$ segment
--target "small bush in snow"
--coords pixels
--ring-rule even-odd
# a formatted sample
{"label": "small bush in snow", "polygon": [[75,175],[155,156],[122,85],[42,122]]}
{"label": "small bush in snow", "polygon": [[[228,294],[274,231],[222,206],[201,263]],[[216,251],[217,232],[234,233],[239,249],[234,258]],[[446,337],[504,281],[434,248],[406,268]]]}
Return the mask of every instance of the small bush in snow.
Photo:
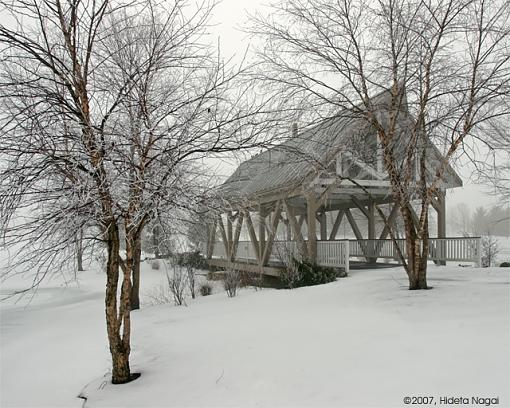
{"label": "small bush in snow", "polygon": [[160,269],[160,265],[159,260],[152,260],[151,263],[151,269],[154,270],[158,270]]}
{"label": "small bush in snow", "polygon": [[228,297],[235,297],[237,293],[237,290],[240,285],[241,281],[241,276],[240,271],[233,269],[226,269],[223,280],[225,289],[227,293]]}
{"label": "small bush in snow", "polygon": [[195,269],[202,269],[206,270],[208,267],[207,261],[202,254],[198,251],[194,251],[192,252],[185,252],[177,254],[177,261],[178,265],[186,267],[189,266],[193,267]]}
{"label": "small bush in snow", "polygon": [[212,292],[212,287],[210,284],[206,283],[205,283],[201,285],[199,289],[201,296],[207,296],[211,294]]}
{"label": "small bush in snow", "polygon": [[[334,268],[321,266],[306,260],[300,261],[293,259],[291,263],[289,263],[281,274],[281,280],[285,287],[290,289],[299,287],[323,284],[335,281],[338,274]],[[346,276],[345,272],[342,276]]]}
{"label": "small bush in snow", "polygon": [[500,267],[510,267],[510,262],[502,262],[500,265]]}
{"label": "small bush in snow", "polygon": [[481,247],[481,257],[482,267],[489,267],[495,265],[496,258],[499,252],[499,241],[494,237],[490,235],[482,236]]}
{"label": "small bush in snow", "polygon": [[302,276],[301,272],[298,267],[299,263],[296,259],[292,259],[287,263],[286,263],[284,268],[280,274],[280,278],[285,288],[292,289],[301,286],[300,283]]}
{"label": "small bush in snow", "polygon": [[166,273],[168,286],[171,293],[172,293],[175,305],[186,305],[185,299],[186,297],[186,290],[188,286],[187,278],[187,274],[184,269],[177,265],[178,264],[173,264],[170,273],[168,270]]}
{"label": "small bush in snow", "polygon": [[162,285],[154,287],[149,291],[145,293],[145,297],[148,304],[153,305],[167,304],[173,302],[173,297],[171,293],[167,284],[162,284]]}
{"label": "small bush in snow", "polygon": [[298,263],[298,269],[300,273],[301,277],[300,282],[300,286],[309,286],[323,284],[335,281],[336,279],[337,273],[334,268],[321,266],[309,261],[303,261]]}

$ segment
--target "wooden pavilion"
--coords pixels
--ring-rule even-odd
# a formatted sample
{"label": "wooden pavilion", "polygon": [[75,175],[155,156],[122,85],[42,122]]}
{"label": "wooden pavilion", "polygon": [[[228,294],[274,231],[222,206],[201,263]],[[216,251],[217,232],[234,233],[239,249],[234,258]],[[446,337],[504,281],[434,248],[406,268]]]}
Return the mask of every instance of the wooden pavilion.
{"label": "wooden pavilion", "polygon": [[[348,111],[344,111],[300,132],[293,124],[290,138],[282,144],[268,149],[240,164],[236,170],[219,188],[223,211],[214,216],[214,220],[208,227],[207,257],[210,264],[219,267],[232,267],[249,272],[278,275],[282,259],[282,249],[307,258],[318,263],[349,270],[349,258],[361,258],[369,262],[376,262],[378,258],[397,259],[393,241],[388,239],[389,229],[377,222],[376,205],[384,208],[390,225],[394,225],[399,215],[398,206],[394,204],[389,180],[383,165],[382,151],[378,147],[377,137],[364,120]],[[479,239],[446,238],[445,193],[447,189],[462,186],[462,180],[449,165],[432,205],[437,214],[437,238],[431,239],[431,259],[438,262],[450,260],[479,262]],[[431,173],[442,156],[438,149],[430,142],[427,153],[428,165]],[[355,239],[347,240],[337,239],[341,223],[349,226]],[[383,107],[386,95],[382,93],[372,100]],[[405,251],[403,239],[399,246]],[[404,114],[402,120],[411,120]],[[405,138],[404,131],[400,137]]]}

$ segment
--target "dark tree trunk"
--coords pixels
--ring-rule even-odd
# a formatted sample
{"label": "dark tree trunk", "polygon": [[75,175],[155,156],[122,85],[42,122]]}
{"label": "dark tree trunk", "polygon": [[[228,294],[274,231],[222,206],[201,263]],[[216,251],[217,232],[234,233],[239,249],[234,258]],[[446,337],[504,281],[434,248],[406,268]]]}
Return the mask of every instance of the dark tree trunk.
{"label": "dark tree trunk", "polygon": [[407,271],[409,282],[409,290],[417,290],[428,289],[426,276],[427,270],[428,238],[427,227],[426,225],[425,230],[421,237],[418,236],[412,214],[410,208],[406,207],[401,209],[404,220],[406,240],[407,264]]}
{"label": "dark tree trunk", "polygon": [[159,248],[160,242],[159,231],[159,227],[157,224],[154,226],[153,233],[153,242],[155,258],[159,258],[160,257]]}
{"label": "dark tree trunk", "polygon": [[131,306],[131,310],[135,310],[140,308],[139,290],[140,282],[140,273],[141,251],[141,239],[137,239],[134,245],[133,257],[132,274],[132,282],[130,302]]}
{"label": "dark tree trunk", "polygon": [[77,271],[84,271],[83,264],[83,231],[80,227],[80,229],[77,235],[76,250]]}
{"label": "dark tree trunk", "polygon": [[129,320],[130,307],[129,303],[130,299],[131,286],[130,273],[126,270],[123,276],[120,299],[120,304],[117,306],[117,296],[119,280],[119,272],[120,264],[119,251],[120,247],[118,226],[115,224],[115,220],[112,220],[108,228],[107,234],[108,238],[107,243],[108,254],[107,269],[107,281],[105,303],[107,330],[110,349],[112,360],[112,383],[117,384],[125,383],[132,380],[129,363],[130,347],[130,318]]}

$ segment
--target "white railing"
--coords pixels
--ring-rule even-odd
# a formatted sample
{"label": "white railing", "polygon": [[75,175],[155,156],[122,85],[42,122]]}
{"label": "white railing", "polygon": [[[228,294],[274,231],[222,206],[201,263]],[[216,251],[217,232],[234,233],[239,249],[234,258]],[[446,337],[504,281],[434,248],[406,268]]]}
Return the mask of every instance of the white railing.
{"label": "white railing", "polygon": [[[380,258],[388,258],[399,259],[397,248],[392,240],[350,240],[349,243],[350,256],[353,257]],[[401,239],[397,240],[398,246],[405,257],[406,255],[406,249],[405,240]]]}
{"label": "white railing", "polygon": [[349,272],[349,241],[317,241],[317,262],[319,265],[344,268],[346,272]]}
{"label": "white railing", "polygon": [[293,241],[274,241],[273,245],[269,260],[273,262],[277,262],[286,263],[290,262],[293,258],[300,259],[300,254],[298,250],[297,242]]}
{"label": "white railing", "polygon": [[249,260],[255,260],[257,259],[257,255],[255,252],[253,245],[250,241],[239,241],[238,244],[236,254],[236,259]]}
{"label": "white railing", "polygon": [[480,266],[481,266],[481,237],[464,237],[462,238],[436,238],[430,239],[429,248],[429,259],[437,261],[454,261],[473,262]]}
{"label": "white railing", "polygon": [[[435,261],[452,261],[473,262],[477,265],[480,265],[481,251],[481,238],[477,237],[457,237],[455,238],[429,238],[429,259]],[[349,243],[350,257],[379,258],[389,258],[398,260],[399,258],[395,243],[391,240],[351,240]],[[407,255],[405,239],[398,239],[397,244],[405,258]]]}
{"label": "white railing", "polygon": [[[337,241],[317,241],[317,263],[326,266],[349,268],[348,257],[359,257],[370,259],[385,258],[399,260],[397,248],[392,240],[341,240]],[[435,261],[449,261],[472,262],[480,266],[481,256],[481,239],[477,237],[457,238],[429,238],[429,259]],[[294,241],[275,241],[269,258],[269,262],[286,263],[293,257],[299,259],[298,244]],[[258,257],[253,246],[250,241],[239,241],[237,248],[235,260],[256,261]],[[214,244],[213,258],[227,259],[227,255],[222,240]],[[405,239],[398,239],[397,243],[404,257],[407,257]]]}
{"label": "white railing", "polygon": [[[349,268],[349,241],[317,241],[317,263],[325,266],[340,267],[345,268],[347,272]],[[269,262],[284,263],[288,262],[293,258],[299,259],[300,255],[296,241],[274,241],[271,253],[269,257]],[[258,259],[251,241],[239,241],[238,243],[235,260],[253,261]],[[222,241],[217,241],[214,246],[212,258],[227,259],[225,247]]]}

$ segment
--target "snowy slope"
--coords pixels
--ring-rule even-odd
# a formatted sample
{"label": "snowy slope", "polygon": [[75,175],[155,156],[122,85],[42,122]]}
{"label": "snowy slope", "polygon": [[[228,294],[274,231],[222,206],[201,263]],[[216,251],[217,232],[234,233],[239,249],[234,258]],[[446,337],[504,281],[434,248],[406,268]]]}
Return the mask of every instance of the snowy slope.
{"label": "snowy slope", "polygon": [[[101,376],[109,369],[103,314],[101,274],[84,274],[79,288],[47,288],[43,301],[36,297],[28,308],[10,305],[2,305],[1,406],[79,406],[81,402],[75,397],[86,384],[87,407],[274,406],[400,407],[405,396],[434,396],[438,405],[441,396],[467,396],[499,397],[499,407],[510,407],[510,270],[506,268],[481,269],[430,266],[429,283],[436,288],[430,291],[412,292],[406,290],[406,279],[401,268],[355,271],[349,277],[328,285],[292,290],[243,290],[237,298],[229,299],[222,293],[188,302],[188,308],[165,305],[146,307],[133,313],[132,370],[142,372],[141,379],[126,385],[110,385]],[[145,287],[160,283],[160,277],[155,271],[145,270]],[[60,295],[58,302],[51,298],[56,292]]]}

